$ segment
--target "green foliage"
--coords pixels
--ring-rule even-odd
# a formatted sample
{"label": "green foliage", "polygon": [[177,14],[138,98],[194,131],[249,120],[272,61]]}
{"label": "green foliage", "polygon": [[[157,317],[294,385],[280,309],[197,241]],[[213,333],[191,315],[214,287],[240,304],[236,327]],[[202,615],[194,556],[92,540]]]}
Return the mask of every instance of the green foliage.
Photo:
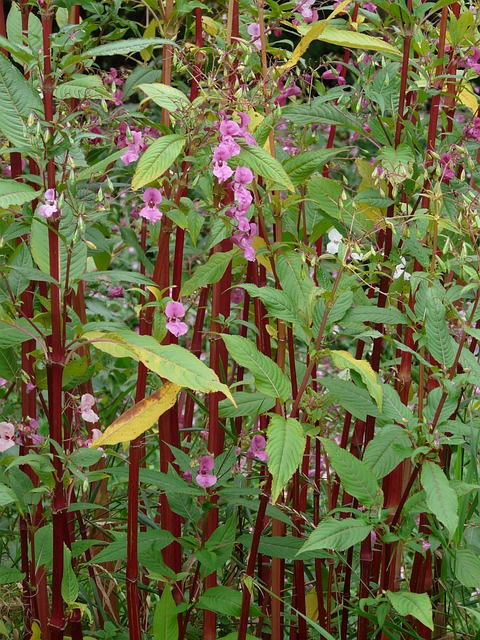
{"label": "green foliage", "polygon": [[306,442],[302,426],[297,420],[290,418],[285,419],[276,415],[271,417],[267,433],[268,468],[272,478],[272,502],[275,503],[283,489],[294,473],[300,465],[303,457]]}

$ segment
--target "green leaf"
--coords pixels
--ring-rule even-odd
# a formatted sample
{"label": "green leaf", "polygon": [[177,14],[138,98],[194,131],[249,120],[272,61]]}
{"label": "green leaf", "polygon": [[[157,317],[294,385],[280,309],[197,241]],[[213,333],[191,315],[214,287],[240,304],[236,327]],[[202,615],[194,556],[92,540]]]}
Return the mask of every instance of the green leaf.
{"label": "green leaf", "polygon": [[85,340],[92,340],[94,347],[115,357],[129,357],[138,362],[142,362],[146,367],[160,376],[183,387],[207,393],[219,391],[231,399],[231,394],[227,386],[221,383],[214,372],[189,351],[178,345],[160,345],[152,336],[139,335],[125,327],[114,332],[102,331],[90,331],[86,325],[87,332],[82,335]]}
{"label": "green leaf", "polygon": [[77,176],[77,180],[86,180],[95,176],[100,176],[107,172],[110,166],[111,165],[121,158],[121,156],[125,154],[125,149],[123,148],[116,151],[107,157],[92,165],[82,170]]}
{"label": "green leaf", "polygon": [[292,192],[295,191],[295,187],[285,170],[283,166],[264,149],[258,146],[251,146],[247,147],[243,147],[240,152],[236,157],[239,164],[247,166],[255,173],[264,178],[271,180],[276,184],[280,185]]}
{"label": "green leaf", "polygon": [[445,316],[445,308],[442,301],[433,289],[429,288],[427,292],[426,301],[426,320],[425,324],[427,345],[428,350],[434,359],[441,365],[445,367],[450,367],[453,363],[455,358],[457,347],[456,342],[450,334]]}
{"label": "green leaf", "polygon": [[320,379],[319,382],[329,390],[334,396],[336,401],[350,413],[361,420],[366,420],[368,415],[376,417],[379,413],[377,406],[372,401],[369,393],[364,389],[359,388],[352,382],[328,376]]}
{"label": "green leaf", "polygon": [[18,350],[16,350],[11,347],[4,349],[0,349],[0,377],[12,382],[20,370],[19,355]]}
{"label": "green leaf", "polygon": [[25,133],[24,124],[33,110],[43,115],[43,105],[38,93],[14,65],[0,53],[0,112],[2,116],[0,120],[0,130],[7,139],[11,142],[14,147],[22,148],[30,148],[30,142]]}
{"label": "green leaf", "polygon": [[52,565],[53,561],[53,528],[51,524],[40,527],[34,534],[35,552],[35,568],[36,572],[42,565],[49,569]]}
{"label": "green leaf", "polygon": [[270,423],[267,430],[267,443],[266,450],[268,454],[268,467],[269,471],[272,476],[272,503],[275,503],[284,487],[301,464],[305,449],[306,441],[302,426],[298,421],[292,418],[286,418],[276,415],[271,417]]}
{"label": "green leaf", "polygon": [[355,196],[354,200],[358,203],[363,203],[368,204],[375,207],[384,208],[388,207],[393,204],[394,204],[394,200],[388,197],[382,195],[378,189],[372,188],[366,188],[361,191]]}
{"label": "green leaf", "polygon": [[178,618],[175,601],[172,595],[172,590],[169,584],[165,582],[162,595],[155,609],[153,627],[154,640],[178,640]]}
{"label": "green leaf", "polygon": [[284,401],[290,396],[290,384],[285,374],[276,363],[259,351],[253,343],[249,340],[240,336],[222,334],[221,336],[225,343],[230,356],[241,366],[246,368],[253,374],[255,382],[256,389],[262,393],[270,397],[279,398]]}
{"label": "green leaf", "polygon": [[[0,568],[0,585],[4,585],[16,583],[20,582],[24,579],[26,574],[21,572],[17,568],[4,566],[2,565]],[[6,633],[4,634],[9,636],[11,635]],[[1,632],[1,626],[0,630]],[[0,624],[1,625],[1,620]]]}
{"label": "green leaf", "polygon": [[336,551],[343,551],[364,540],[373,529],[373,525],[367,524],[364,520],[352,518],[336,519],[329,517],[322,521],[310,535],[305,543],[301,548],[300,553],[324,549],[330,549]]}
{"label": "green leaf", "polygon": [[84,52],[78,57],[81,59],[92,58],[98,56],[106,56],[127,55],[141,51],[148,47],[160,47],[164,45],[170,45],[174,47],[178,46],[172,41],[160,38],[132,38],[126,40],[113,42],[90,49]]}
{"label": "green leaf", "polygon": [[257,416],[270,410],[275,404],[275,399],[258,392],[252,393],[241,391],[243,392],[233,392],[232,395],[237,406],[233,406],[228,400],[222,400],[219,404],[219,412],[222,417],[231,418],[242,416],[247,416],[251,418]]}
{"label": "green leaf", "polygon": [[478,551],[474,551],[469,548],[464,549],[459,549],[455,554],[455,576],[464,586],[470,589],[476,589],[480,588],[480,560],[478,555]]}
{"label": "green leaf", "polygon": [[432,614],[432,606],[429,596],[425,593],[415,593],[404,591],[400,591],[394,592],[387,590],[386,594],[394,609],[402,616],[411,616],[418,620],[427,627],[432,630],[434,629]]}
{"label": "green leaf", "polygon": [[298,312],[287,294],[283,291],[266,286],[262,287],[258,287],[252,284],[241,285],[252,297],[259,298],[265,306],[271,317],[285,321],[293,324],[299,320]]}
{"label": "green leaf", "polygon": [[[242,593],[226,586],[220,585],[206,590],[199,599],[196,605],[198,609],[205,609],[217,613],[236,617],[240,617],[242,601]],[[256,607],[251,607],[252,613],[260,613]]]}
{"label": "green leaf", "polygon": [[318,171],[328,162],[337,155],[346,149],[346,147],[339,149],[321,149],[304,152],[289,158],[284,162],[283,166],[288,175],[295,186],[301,183],[314,172]]}
{"label": "green leaf", "polygon": [[132,180],[132,188],[136,190],[152,182],[162,176],[165,171],[168,170],[180,153],[185,144],[186,139],[179,135],[174,134],[161,137],[151,144],[145,152],[141,156],[139,162]]}
{"label": "green leaf", "polygon": [[31,339],[31,335],[29,335],[16,326],[20,326],[23,327],[32,333],[33,329],[24,319],[15,320],[15,325],[0,320],[0,348],[4,348],[20,344]]}
{"label": "green leaf", "polygon": [[[174,541],[173,535],[169,531],[158,529],[153,529],[138,533],[138,548],[139,552],[154,547],[157,552],[166,547]],[[105,547],[93,558],[92,562],[99,563],[121,560],[125,561],[127,553],[127,540],[126,535],[123,535],[116,540],[110,543]]]}
{"label": "green leaf", "polygon": [[451,537],[457,528],[459,523],[458,510],[458,499],[456,493],[451,487],[447,478],[441,468],[436,464],[428,460],[423,463],[421,475],[421,481],[426,494],[426,501],[428,507],[436,517],[447,529]]}
{"label": "green leaf", "polygon": [[97,99],[102,98],[106,99],[110,98],[110,94],[105,89],[100,77],[96,75],[86,75],[76,74],[72,80],[56,85],[54,92],[54,97],[60,100],[64,100],[73,98],[78,99]]}
{"label": "green leaf", "polygon": [[[362,128],[353,116],[347,115],[337,106],[314,101],[311,105],[296,105],[282,109],[282,115],[295,124],[301,126],[322,125],[322,124],[339,126],[343,126],[354,131],[362,132]],[[342,189],[341,185],[332,180],[325,178],[327,180]]]}
{"label": "green leaf", "polygon": [[312,321],[315,285],[314,281],[310,276],[307,266],[300,253],[292,251],[284,251],[277,257],[276,266],[277,275],[283,290],[290,299],[297,314],[309,325]]}
{"label": "green leaf", "polygon": [[64,602],[68,605],[73,605],[77,600],[79,592],[79,585],[72,566],[70,549],[64,544],[64,564],[61,585],[61,592]]}
{"label": "green leaf", "polygon": [[396,325],[394,324],[406,324],[408,321],[406,315],[396,309],[384,309],[372,306],[357,306],[350,310],[344,318],[342,323],[347,324],[361,322],[376,324],[379,323]]}
{"label": "green leaf", "polygon": [[404,429],[397,425],[390,424],[381,427],[379,431],[368,444],[363,455],[363,460],[373,472],[376,478],[380,479],[387,475],[397,467],[400,462],[410,456],[413,452],[411,443]]}
{"label": "green leaf", "polygon": [[375,51],[396,56],[401,56],[402,52],[389,43],[385,42],[382,38],[370,36],[364,33],[347,29],[339,29],[332,27],[326,27],[321,34],[316,37],[316,39],[333,45],[350,49],[358,49]]}
{"label": "green leaf", "polygon": [[21,205],[27,202],[30,202],[37,197],[37,192],[30,186],[24,183],[8,179],[0,179],[0,208],[7,208],[16,205]]}
{"label": "green leaf", "polygon": [[154,83],[150,84],[139,84],[134,88],[141,90],[146,94],[148,99],[152,100],[157,105],[171,112],[174,112],[182,108],[189,106],[190,102],[188,96],[178,89],[162,83]]}
{"label": "green leaf", "polygon": [[[31,11],[28,12],[28,27],[26,37],[22,32],[22,16],[17,2],[12,2],[7,17],[6,24],[8,41],[11,43],[23,43],[29,46],[27,49],[30,53],[32,60],[37,58],[43,51],[43,46],[42,27],[40,19]],[[22,56],[18,58],[22,61]],[[16,56],[16,52],[12,52]]]}
{"label": "green leaf", "polygon": [[16,495],[14,491],[9,487],[3,484],[0,484],[0,506],[5,506],[12,503],[16,502]]}
{"label": "green leaf", "polygon": [[11,53],[15,59],[20,61],[25,64],[28,64],[34,60],[35,58],[28,47],[9,40],[1,35],[0,37],[0,47]]}
{"label": "green leaf", "polygon": [[371,507],[377,504],[382,504],[383,500],[383,494],[373,473],[367,464],[357,458],[347,451],[341,448],[332,441],[325,438],[320,438],[325,449],[330,458],[331,464],[339,477],[345,491],[355,498],[366,507]]}
{"label": "green leaf", "polygon": [[358,360],[348,352],[343,350],[329,351],[329,354],[332,358],[334,365],[343,370],[347,368],[355,371],[360,375],[372,398],[375,400],[380,411],[382,410],[382,399],[383,397],[382,388],[378,381],[378,377],[372,368],[369,362],[365,360]]}
{"label": "green leaf", "polygon": [[222,277],[234,256],[239,253],[239,249],[235,248],[227,252],[218,252],[211,255],[208,259],[206,263],[195,269],[193,276],[182,286],[180,293],[180,297],[188,296],[195,292],[200,287],[218,282]]}

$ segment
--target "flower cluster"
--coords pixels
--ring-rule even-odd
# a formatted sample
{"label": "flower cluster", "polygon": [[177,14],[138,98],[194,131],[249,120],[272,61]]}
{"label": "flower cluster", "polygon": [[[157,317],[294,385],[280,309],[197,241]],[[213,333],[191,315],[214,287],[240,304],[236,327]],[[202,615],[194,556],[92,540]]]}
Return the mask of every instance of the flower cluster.
{"label": "flower cluster", "polygon": [[99,421],[98,415],[93,411],[93,407],[95,404],[95,399],[92,395],[88,393],[81,396],[80,409],[81,415],[83,419],[87,422],[95,423]]}
{"label": "flower cluster", "polygon": [[296,5],[295,10],[300,13],[307,24],[314,22],[318,20],[318,14],[317,10],[312,8],[316,0],[302,0]]}
{"label": "flower cluster", "polygon": [[38,214],[46,219],[52,217],[58,210],[58,204],[55,189],[47,189],[45,193],[45,199],[46,203],[42,205],[38,208]]}
{"label": "flower cluster", "polygon": [[459,61],[458,67],[473,68],[476,73],[480,76],[480,48],[474,46],[471,55],[467,56],[464,60]]}
{"label": "flower cluster", "polygon": [[240,146],[234,137],[244,138],[248,145],[257,145],[256,141],[246,129],[250,121],[249,116],[243,113],[239,113],[241,125],[224,117],[219,126],[220,136],[220,141],[213,153],[213,172],[219,182],[224,182],[233,176],[232,188],[235,205],[226,213],[237,221],[238,232],[232,236],[232,241],[244,251],[244,257],[250,261],[255,261],[255,254],[252,244],[257,229],[255,224],[249,222],[247,215],[253,200],[252,192],[246,187],[253,181],[254,175],[247,167],[238,166],[234,172],[228,165],[226,161],[240,153]]}
{"label": "flower cluster", "polygon": [[15,445],[14,435],[15,431],[13,424],[8,422],[0,422],[0,452],[4,452]]}
{"label": "flower cluster", "polygon": [[153,187],[149,187],[144,191],[142,198],[144,205],[140,211],[140,216],[149,220],[154,223],[158,221],[162,218],[162,214],[159,210],[157,205],[160,204],[162,200],[162,196],[159,190]]}
{"label": "flower cluster", "polygon": [[182,303],[175,301],[171,301],[166,305],[165,312],[167,318],[166,329],[176,337],[186,334],[188,330],[187,324],[178,319],[185,317],[185,309]]}
{"label": "flower cluster", "polygon": [[480,117],[473,117],[473,123],[466,126],[464,132],[467,138],[473,139],[480,143]]}
{"label": "flower cluster", "polygon": [[126,150],[124,154],[120,158],[126,167],[127,166],[137,160],[140,153],[146,149],[146,145],[143,140],[143,135],[141,131],[137,129],[128,129],[126,123],[121,123],[119,126],[120,135],[116,139],[116,144],[119,149],[125,148]]}
{"label": "flower cluster", "polygon": [[203,456],[200,461],[200,464],[196,478],[196,483],[205,488],[212,487],[217,481],[217,476],[213,474],[214,464],[214,459],[209,456]]}

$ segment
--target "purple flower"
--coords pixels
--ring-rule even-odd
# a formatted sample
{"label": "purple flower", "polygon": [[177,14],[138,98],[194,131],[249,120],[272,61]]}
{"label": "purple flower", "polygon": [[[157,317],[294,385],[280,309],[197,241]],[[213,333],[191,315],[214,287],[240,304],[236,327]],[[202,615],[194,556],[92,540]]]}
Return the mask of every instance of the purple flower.
{"label": "purple flower", "polygon": [[212,472],[214,468],[214,460],[209,456],[203,456],[200,461],[200,466],[196,478],[196,483],[205,488],[208,488],[212,486],[217,482],[217,478]]}
{"label": "purple flower", "polygon": [[159,210],[157,206],[162,200],[162,196],[159,190],[152,187],[148,187],[145,191],[142,197],[143,202],[145,203],[140,212],[140,216],[147,219],[152,222],[157,222],[162,218],[162,214]]}
{"label": "purple flower", "polygon": [[239,185],[240,186],[236,186],[234,193],[235,200],[238,204],[238,208],[243,212],[247,212],[253,200],[253,197],[251,192],[243,186]]}
{"label": "purple flower", "polygon": [[297,4],[295,8],[302,16],[307,24],[318,20],[318,12],[314,9],[311,8],[315,1],[316,0],[303,0]]}
{"label": "purple flower", "polygon": [[4,452],[15,445],[14,436],[15,430],[13,424],[8,422],[0,422],[0,452]]}
{"label": "purple flower", "polygon": [[331,69],[326,71],[322,74],[321,78],[327,80],[332,80],[336,81],[340,85],[345,85],[346,82],[344,77],[341,75],[342,65],[338,64],[336,67],[335,71],[331,70]]}
{"label": "purple flower", "polygon": [[376,12],[377,10],[377,8],[375,4],[371,2],[363,2],[363,9],[367,10],[365,11]]}
{"label": "purple flower", "polygon": [[223,182],[229,179],[233,175],[233,171],[224,161],[213,162],[213,173],[217,178],[219,182]]}
{"label": "purple flower", "polygon": [[95,398],[89,393],[81,395],[80,411],[83,419],[87,422],[95,423],[99,421],[98,415],[94,412],[92,408],[95,403]]}
{"label": "purple flower", "polygon": [[118,285],[118,286],[110,288],[107,293],[107,297],[111,299],[116,298],[123,298],[124,296],[123,286],[122,285]]}
{"label": "purple flower", "polygon": [[120,86],[124,84],[123,78],[122,80],[121,77],[120,79],[118,70],[114,68],[110,68],[110,70],[108,76],[108,80],[110,83],[114,83],[117,85],[115,86]]}
{"label": "purple flower", "polygon": [[264,436],[257,434],[252,437],[250,446],[245,455],[249,458],[255,458],[265,463],[268,461],[268,455],[266,451],[265,452],[266,442]]}
{"label": "purple flower", "polygon": [[427,541],[423,539],[422,538],[421,544],[423,553],[429,550],[431,546],[431,544]]}
{"label": "purple flower", "polygon": [[259,50],[261,50],[260,25],[257,23],[252,23],[247,26],[247,31],[251,38],[252,44]]}
{"label": "purple flower", "polygon": [[234,182],[245,185],[251,183],[254,177],[250,169],[246,167],[242,166],[238,166],[235,171]]}
{"label": "purple flower", "polygon": [[232,235],[232,241],[243,250],[245,259],[249,261],[255,261],[255,251],[252,245],[255,234],[257,229],[256,224],[250,222],[250,228],[248,232],[239,233]]}
{"label": "purple flower", "polygon": [[192,481],[192,474],[191,470],[186,470],[182,475],[183,478],[186,482],[191,483]]}
{"label": "purple flower", "polygon": [[138,159],[140,153],[145,149],[145,145],[142,139],[142,133],[136,130],[132,130],[131,133],[132,141],[125,137],[125,141],[119,137],[117,144],[121,148],[127,147],[127,150],[120,158],[124,164],[127,166]]}
{"label": "purple flower", "polygon": [[480,117],[474,117],[472,125],[467,125],[464,130],[464,134],[465,134],[467,138],[475,139],[478,142],[480,142]]}
{"label": "purple flower", "polygon": [[223,120],[220,124],[219,129],[222,137],[227,136],[237,136],[241,135],[241,129],[239,124],[232,120]]}
{"label": "purple flower", "polygon": [[180,321],[179,318],[183,318],[185,315],[185,309],[182,303],[175,301],[171,301],[166,305],[165,314],[167,318],[166,329],[176,337],[186,334],[188,331],[188,325],[185,323]]}
{"label": "purple flower", "polygon": [[55,189],[47,189],[44,196],[47,203],[42,205],[38,208],[38,214],[47,219],[51,217],[58,211],[56,195]]}
{"label": "purple flower", "polygon": [[2,378],[0,378],[0,387],[6,386],[8,383],[8,381],[6,379]]}

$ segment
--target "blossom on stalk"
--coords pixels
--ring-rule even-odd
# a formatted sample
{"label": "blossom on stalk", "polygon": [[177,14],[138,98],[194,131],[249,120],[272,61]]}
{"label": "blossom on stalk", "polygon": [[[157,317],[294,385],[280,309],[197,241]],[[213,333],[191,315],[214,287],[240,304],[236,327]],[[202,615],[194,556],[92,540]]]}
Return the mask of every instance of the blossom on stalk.
{"label": "blossom on stalk", "polygon": [[15,445],[14,435],[15,431],[13,424],[8,422],[0,422],[0,452],[3,452],[9,449]]}
{"label": "blossom on stalk", "polygon": [[260,25],[257,23],[252,23],[247,26],[247,31],[251,38],[252,44],[260,51],[262,47],[261,43],[260,30]]}
{"label": "blossom on stalk", "polygon": [[158,189],[150,187],[145,190],[142,198],[144,205],[140,211],[140,216],[154,223],[160,220],[164,216],[159,210],[157,205],[161,203],[162,199],[162,195]]}
{"label": "blossom on stalk", "polygon": [[249,230],[246,232],[234,234],[232,237],[232,241],[243,250],[244,256],[246,260],[251,261],[255,261],[255,251],[253,247],[253,241],[256,234],[257,228],[256,223],[249,223]]}
{"label": "blossom on stalk", "polygon": [[212,457],[208,456],[203,456],[200,461],[200,466],[196,478],[196,483],[205,488],[212,487],[217,481],[217,477],[213,473],[214,465],[214,461]]}
{"label": "blossom on stalk", "polygon": [[301,14],[307,24],[318,20],[318,14],[317,10],[311,8],[313,4],[314,6],[315,0],[302,0],[296,5],[295,10]]}
{"label": "blossom on stalk", "polygon": [[165,314],[167,318],[166,329],[176,337],[186,334],[188,331],[188,325],[178,319],[184,317],[186,312],[183,304],[177,301],[171,301],[166,305]]}
{"label": "blossom on stalk", "polygon": [[339,246],[343,239],[343,237],[337,229],[333,227],[328,233],[329,242],[326,247],[326,253],[333,255],[337,254],[339,250]]}
{"label": "blossom on stalk", "polygon": [[45,193],[45,199],[46,203],[42,205],[38,208],[38,214],[46,219],[52,217],[58,210],[58,204],[55,189],[47,189]]}
{"label": "blossom on stalk", "polygon": [[392,277],[394,280],[400,278],[403,274],[404,280],[408,280],[411,278],[411,274],[407,272],[405,272],[406,266],[406,260],[402,255],[400,258],[400,264],[396,266],[395,270]]}
{"label": "blossom on stalk", "polygon": [[255,458],[265,463],[268,461],[268,455],[265,449],[266,445],[266,441],[263,435],[259,434],[255,434],[252,438],[249,448],[245,454],[247,458]]}
{"label": "blossom on stalk", "polygon": [[95,398],[90,394],[88,393],[81,396],[80,409],[81,415],[83,419],[87,422],[95,423],[99,421],[98,415],[93,411],[93,407],[95,404]]}
{"label": "blossom on stalk", "polygon": [[143,141],[143,137],[142,132],[135,130],[131,130],[131,139],[129,140],[125,134],[125,139],[120,137],[116,144],[121,148],[126,147],[126,151],[120,158],[126,167],[127,166],[137,160],[140,153],[147,147]]}

